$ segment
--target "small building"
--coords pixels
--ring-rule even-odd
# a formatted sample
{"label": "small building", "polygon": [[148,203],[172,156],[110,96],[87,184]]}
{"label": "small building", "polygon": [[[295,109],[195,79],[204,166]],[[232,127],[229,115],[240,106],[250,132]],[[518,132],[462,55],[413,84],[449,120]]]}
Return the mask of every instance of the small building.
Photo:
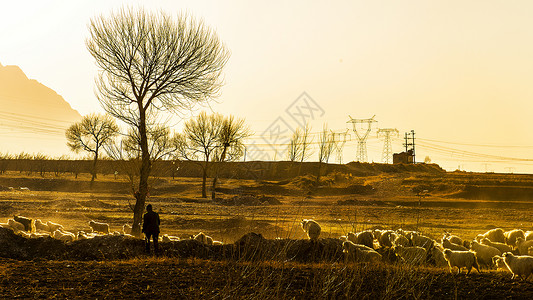
{"label": "small building", "polygon": [[408,150],[407,152],[395,153],[393,155],[393,164],[403,163],[406,164],[413,164],[414,162],[414,155],[413,150]]}

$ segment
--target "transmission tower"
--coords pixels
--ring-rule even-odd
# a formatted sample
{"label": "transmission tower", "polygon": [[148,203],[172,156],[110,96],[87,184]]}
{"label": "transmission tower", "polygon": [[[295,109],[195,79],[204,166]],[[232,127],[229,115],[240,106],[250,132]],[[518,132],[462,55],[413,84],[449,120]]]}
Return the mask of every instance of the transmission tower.
{"label": "transmission tower", "polygon": [[386,128],[384,129],[378,129],[377,135],[379,139],[379,137],[383,137],[384,139],[384,145],[382,155],[382,162],[386,164],[388,164],[392,163],[393,154],[391,141],[392,137],[398,137],[400,132],[396,129],[390,128]]}
{"label": "transmission tower", "polygon": [[[375,114],[372,118],[368,119],[354,119],[350,116],[349,116],[351,120],[346,123],[353,123],[353,130],[358,140],[357,150],[356,157],[356,161],[363,162],[367,162],[367,152],[366,141],[371,131],[372,122],[373,123],[378,121],[374,120]],[[358,130],[358,124],[360,124],[360,128]],[[366,129],[362,128],[366,125]]]}
{"label": "transmission tower", "polygon": [[339,164],[342,164],[342,156],[343,148],[347,140],[347,137],[349,140],[350,136],[348,133],[348,129],[344,132],[332,132],[333,138],[334,143],[337,156],[337,161],[338,159]]}

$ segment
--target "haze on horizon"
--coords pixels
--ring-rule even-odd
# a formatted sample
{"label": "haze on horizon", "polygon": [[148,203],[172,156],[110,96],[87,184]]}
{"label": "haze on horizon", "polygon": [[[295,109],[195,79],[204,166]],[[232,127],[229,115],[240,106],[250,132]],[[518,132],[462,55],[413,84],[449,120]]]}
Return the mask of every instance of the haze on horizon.
{"label": "haze on horizon", "polygon": [[[224,72],[226,84],[222,89],[220,97],[206,109],[245,118],[256,134],[249,142],[264,150],[271,149],[261,137],[280,116],[291,128],[298,124],[285,111],[305,91],[324,112],[313,116],[313,132],[319,132],[324,122],[335,131],[347,130],[348,114],[355,118],[369,118],[376,114],[378,128],[397,128],[402,136],[405,131],[415,130],[417,139],[417,161],[423,161],[426,156],[448,170],[462,169],[475,171],[518,172],[533,173],[533,58],[533,19],[529,16],[533,3],[526,1],[390,1],[300,1],[259,3],[244,1],[61,1],[30,1],[4,2],[0,28],[7,29],[0,31],[0,65],[18,65],[26,75],[54,90],[82,115],[102,110],[93,92],[94,78],[97,73],[94,61],[86,49],[87,25],[91,17],[108,13],[125,5],[141,5],[149,9],[162,9],[169,13],[187,11],[216,30],[232,53]],[[373,131],[368,142],[369,161],[381,162],[382,142]],[[46,143],[62,143],[66,153],[65,141],[55,138],[41,141],[25,152],[38,152],[46,148]],[[345,147],[343,162],[355,160],[356,141],[348,141]],[[394,140],[393,151],[402,151],[402,138]],[[10,151],[9,146],[0,142],[0,152]],[[173,121],[179,131],[180,119]],[[270,159],[284,159],[270,154]]]}

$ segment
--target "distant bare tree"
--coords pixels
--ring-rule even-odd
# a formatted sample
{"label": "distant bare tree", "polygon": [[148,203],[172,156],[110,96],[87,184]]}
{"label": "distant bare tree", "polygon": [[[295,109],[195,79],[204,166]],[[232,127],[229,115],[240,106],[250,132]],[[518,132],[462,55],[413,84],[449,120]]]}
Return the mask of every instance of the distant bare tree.
{"label": "distant bare tree", "polygon": [[91,186],[97,176],[97,163],[101,147],[109,143],[114,136],[118,133],[118,127],[113,119],[109,115],[95,114],[90,114],[83,117],[81,121],[70,126],[66,131],[67,144],[70,149],[76,153],[77,153],[81,150],[89,152],[93,154],[93,164],[91,172],[92,176],[91,181]]}
{"label": "distant bare tree", "polygon": [[202,169],[202,197],[207,198],[207,188],[206,183],[210,164],[214,159],[215,153],[219,147],[219,143],[220,139],[219,135],[222,124],[224,120],[222,115],[218,114],[207,115],[204,111],[195,118],[188,120],[185,124],[183,134],[177,135],[175,141],[178,149],[177,154],[178,158],[193,161],[198,163]]}
{"label": "distant bare tree", "polygon": [[251,131],[245,124],[245,119],[237,119],[231,115],[223,119],[218,130],[217,143],[214,154],[214,162],[216,162],[213,178],[212,191],[212,200],[215,200],[216,196],[215,190],[218,178],[218,171],[217,164],[227,161],[234,161],[243,156],[245,147],[243,143],[243,140],[251,135]]}
{"label": "distant bare tree", "polygon": [[302,141],[302,136],[303,132],[302,131],[299,127],[294,131],[289,143],[288,150],[288,157],[289,161],[294,162],[299,161],[301,156],[302,148],[301,139]]}
{"label": "distant bare tree", "polygon": [[319,136],[318,150],[318,157],[319,165],[318,163],[317,184],[320,184],[321,168],[323,163],[326,163],[326,168],[330,157],[335,147],[335,137],[334,133],[329,131],[326,124],[324,124],[323,129]]}
{"label": "distant bare tree", "polygon": [[311,145],[313,139],[310,135],[311,131],[311,127],[308,122],[303,129],[300,142],[301,142],[301,149],[300,164],[299,168],[298,175],[300,175],[302,166],[304,161],[310,157],[312,153],[310,145]]}
{"label": "distant bare tree", "polygon": [[153,13],[140,9],[123,9],[106,17],[102,16],[92,19],[89,27],[90,35],[86,42],[88,50],[95,59],[101,71],[96,81],[97,96],[103,107],[108,113],[124,122],[137,132],[140,142],[141,162],[138,189],[135,193],[136,202],[134,212],[132,234],[140,236],[140,225],[148,191],[148,179],[152,168],[148,140],[147,118],[151,112],[165,110],[178,113],[183,109],[187,109],[196,103],[206,101],[217,95],[221,86],[220,74],[229,57],[229,53],[220,41],[215,33],[201,22],[183,13],[174,18],[162,12]]}

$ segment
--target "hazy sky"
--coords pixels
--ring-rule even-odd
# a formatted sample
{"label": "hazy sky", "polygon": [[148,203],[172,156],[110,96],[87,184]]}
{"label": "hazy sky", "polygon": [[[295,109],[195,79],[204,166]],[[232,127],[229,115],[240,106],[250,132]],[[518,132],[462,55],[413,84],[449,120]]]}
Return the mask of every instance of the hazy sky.
{"label": "hazy sky", "polygon": [[[151,9],[162,9],[172,15],[184,10],[202,19],[216,30],[232,54],[225,70],[225,84],[217,104],[210,105],[213,110],[244,117],[256,133],[254,142],[260,147],[267,147],[260,137],[279,116],[291,127],[296,125],[285,110],[305,91],[323,110],[323,116],[313,115],[313,131],[318,132],[325,121],[336,131],[346,130],[348,114],[355,118],[369,118],[376,114],[378,128],[397,128],[401,134],[412,129],[416,130],[418,161],[426,156],[450,170],[457,169],[533,172],[533,1],[261,1],[1,1],[0,34],[0,63],[18,65],[28,75],[55,90],[83,115],[101,109],[93,93],[93,84],[97,69],[85,46],[90,18],[120,7],[125,3],[135,3]],[[381,161],[382,143],[373,131],[368,142],[369,160]],[[355,160],[355,141],[348,141],[342,161]],[[530,161],[503,162],[499,158],[477,154],[526,159]],[[394,141],[394,151],[401,151],[402,139]]]}

